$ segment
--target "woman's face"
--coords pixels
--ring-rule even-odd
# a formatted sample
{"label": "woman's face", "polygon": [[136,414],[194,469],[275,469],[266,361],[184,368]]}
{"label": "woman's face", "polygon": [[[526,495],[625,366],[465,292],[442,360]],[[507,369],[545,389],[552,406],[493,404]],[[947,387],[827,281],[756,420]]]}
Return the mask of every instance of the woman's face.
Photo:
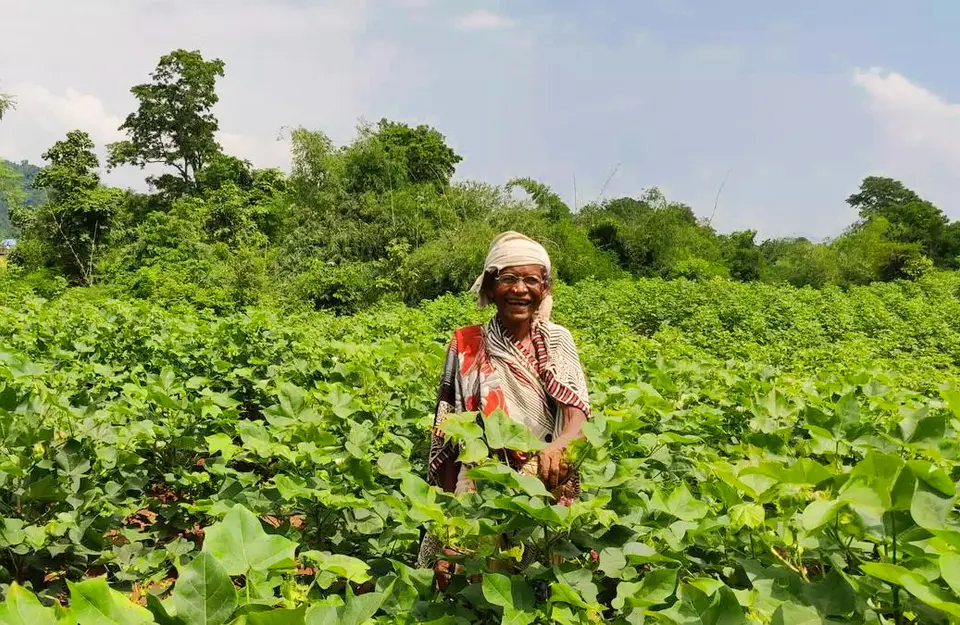
{"label": "woman's face", "polygon": [[495,278],[488,278],[487,294],[495,304],[502,319],[508,322],[526,322],[532,320],[543,299],[550,289],[546,282],[546,272],[542,266],[534,264],[504,268]]}

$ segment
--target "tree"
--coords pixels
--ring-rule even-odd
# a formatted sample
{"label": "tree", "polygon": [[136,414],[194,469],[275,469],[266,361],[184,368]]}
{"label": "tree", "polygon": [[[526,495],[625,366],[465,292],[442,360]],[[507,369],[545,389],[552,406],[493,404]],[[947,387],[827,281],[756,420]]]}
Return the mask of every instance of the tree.
{"label": "tree", "polygon": [[173,168],[178,175],[166,174],[148,181],[157,188],[174,195],[189,193],[195,189],[197,173],[221,150],[214,136],[220,127],[212,109],[219,99],[216,93],[216,79],[224,75],[224,63],[220,60],[205,61],[199,52],[180,49],[162,57],[155,71],[151,74],[152,82],[135,86],[131,90],[139,103],[137,111],[129,115],[119,129],[128,135],[129,139],[109,145],[108,167],[112,168],[122,164],[136,165],[142,168],[151,164],[160,164]]}
{"label": "tree", "polygon": [[381,119],[377,126],[361,125],[357,139],[352,144],[341,151],[347,191],[356,194],[368,192],[382,193],[409,185],[428,184],[439,190],[447,189],[457,164],[463,159],[445,143],[445,137],[435,129],[423,124],[414,128],[403,123]]}
{"label": "tree", "polygon": [[44,250],[45,264],[57,266],[69,277],[88,285],[94,282],[93,271],[98,242],[101,246],[109,231],[112,219],[122,200],[123,191],[100,186],[99,160],[93,152],[94,144],[87,133],[75,130],[68,133],[66,139],[55,143],[42,157],[51,163],[42,169],[34,178],[34,186],[46,192],[49,201],[40,207],[25,209],[14,214],[16,226]]}
{"label": "tree", "polygon": [[723,251],[723,257],[729,269],[730,277],[745,282],[758,280],[760,276],[761,262],[761,252],[755,241],[756,231],[752,230],[746,230],[720,236],[721,247]]}
{"label": "tree", "polygon": [[539,210],[544,211],[551,221],[559,221],[565,218],[569,218],[572,214],[569,208],[558,195],[549,186],[530,178],[517,178],[508,182],[506,186],[508,191],[512,191],[515,187],[519,187],[528,193]]}
{"label": "tree", "polygon": [[95,145],[86,132],[75,130],[67,133],[66,140],[57,142],[41,157],[51,163],[36,174],[35,183],[37,187],[46,190],[50,201],[59,203],[80,192],[96,188],[100,182],[98,170],[100,164],[98,158],[93,152]]}
{"label": "tree", "polygon": [[939,208],[896,180],[879,177],[868,177],[862,182],[859,193],[850,196],[847,202],[859,211],[861,222],[857,227],[863,227],[872,220],[882,218],[889,222],[888,236],[890,240],[907,244],[917,244],[925,255],[929,257],[939,266],[952,266],[956,261],[958,249],[955,229],[948,230],[949,220]]}
{"label": "tree", "polygon": [[850,195],[846,201],[850,206],[859,211],[861,219],[867,219],[875,215],[885,215],[893,206],[922,201],[916,193],[905,186],[902,182],[886,177],[868,176],[862,182],[858,193]]}
{"label": "tree", "polygon": [[376,135],[389,157],[403,163],[407,180],[413,184],[431,184],[439,188],[448,186],[462,157],[455,153],[446,143],[445,137],[438,130],[426,125],[420,125],[414,128],[404,123],[381,119],[378,125]]}
{"label": "tree", "polygon": [[0,93],[0,120],[2,120],[5,114],[11,110],[13,110],[17,107],[15,106],[16,102],[14,97],[8,94]]}

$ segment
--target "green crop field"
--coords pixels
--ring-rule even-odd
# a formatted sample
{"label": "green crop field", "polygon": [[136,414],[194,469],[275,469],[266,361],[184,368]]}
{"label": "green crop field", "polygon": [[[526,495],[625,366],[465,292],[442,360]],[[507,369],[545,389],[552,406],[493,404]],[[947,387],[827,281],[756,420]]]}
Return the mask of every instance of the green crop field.
{"label": "green crop field", "polygon": [[[447,297],[413,308],[386,305],[348,318],[310,312],[292,316],[260,308],[226,315],[170,310],[138,300],[102,300],[79,288],[49,302],[11,289],[0,295],[0,591],[0,623],[360,624],[365,623],[680,623],[684,624],[943,623],[960,620],[960,526],[955,509],[960,423],[960,277],[936,272],[918,281],[819,291],[753,283],[638,280],[558,286],[555,318],[574,332],[589,379],[595,413],[578,453],[586,494],[569,508],[555,504],[537,480],[525,479],[491,459],[474,470],[480,491],[458,499],[426,486],[423,469],[444,345],[455,327],[486,318],[466,298]],[[441,595],[432,590],[432,572],[414,568],[421,526],[442,528],[452,545],[465,548],[466,574]],[[538,546],[545,557],[514,577],[492,571],[493,560],[516,561],[521,553],[470,549],[509,525]],[[451,426],[450,435],[478,446],[528,448],[531,442],[494,418],[485,430]]]}

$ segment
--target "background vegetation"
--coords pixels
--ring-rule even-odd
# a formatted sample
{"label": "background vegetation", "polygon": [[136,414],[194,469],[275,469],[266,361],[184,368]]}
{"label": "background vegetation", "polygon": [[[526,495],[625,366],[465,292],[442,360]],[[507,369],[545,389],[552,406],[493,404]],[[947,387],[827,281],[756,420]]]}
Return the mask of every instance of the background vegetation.
{"label": "background vegetation", "polygon": [[[757,241],[755,231],[718,233],[688,206],[668,200],[654,187],[636,198],[605,199],[572,211],[556,193],[534,179],[518,178],[501,187],[453,179],[460,159],[436,129],[386,120],[361,126],[351,144],[337,147],[322,131],[303,128],[292,131],[292,164],[289,176],[277,170],[262,170],[223,152],[216,140],[216,83],[226,70],[222,60],[205,60],[199,52],[178,50],[163,57],[147,81],[131,89],[139,105],[121,125],[127,139],[109,146],[107,163],[100,163],[90,138],[81,128],[70,132],[44,154],[45,167],[4,163],[0,177],[0,234],[20,240],[12,259],[36,283],[56,279],[169,304],[183,303],[225,311],[257,303],[351,313],[384,299],[414,303],[467,288],[492,235],[504,229],[520,230],[543,241],[556,260],[558,278],[571,284],[587,278],[653,277],[701,280],[716,277],[821,288],[916,278],[933,269],[956,269],[960,252],[960,223],[949,221],[941,210],[896,180],[869,176],[848,199],[854,221],[844,233],[823,243],[794,238]],[[106,187],[100,179],[102,167],[151,167],[148,194]]]}

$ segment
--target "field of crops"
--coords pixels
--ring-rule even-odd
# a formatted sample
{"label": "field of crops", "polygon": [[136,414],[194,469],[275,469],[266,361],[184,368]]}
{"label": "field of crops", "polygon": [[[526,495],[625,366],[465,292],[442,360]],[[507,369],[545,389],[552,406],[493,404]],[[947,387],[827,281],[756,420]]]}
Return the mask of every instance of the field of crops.
{"label": "field of crops", "polygon": [[[687,624],[960,623],[960,527],[954,506],[960,469],[960,277],[935,274],[918,283],[884,284],[841,292],[730,283],[645,280],[558,288],[555,318],[574,332],[589,377],[595,414],[578,453],[586,496],[569,507],[555,505],[537,480],[525,479],[491,460],[475,470],[480,492],[456,499],[425,484],[424,459],[445,343],[455,327],[484,318],[465,298],[445,298],[416,309],[386,307],[350,318],[254,311],[223,317],[162,309],[144,302],[101,301],[78,289],[50,302],[0,291],[0,593],[0,623],[360,624],[365,623],[670,623]],[[462,559],[467,572],[439,596],[432,591],[432,572],[413,568],[421,526],[442,528],[453,545],[469,549],[508,527],[526,536],[543,557],[515,577],[492,571],[492,560],[518,560],[522,553],[477,550]],[[530,445],[501,424],[484,432],[462,426],[450,435],[493,447]]]}

